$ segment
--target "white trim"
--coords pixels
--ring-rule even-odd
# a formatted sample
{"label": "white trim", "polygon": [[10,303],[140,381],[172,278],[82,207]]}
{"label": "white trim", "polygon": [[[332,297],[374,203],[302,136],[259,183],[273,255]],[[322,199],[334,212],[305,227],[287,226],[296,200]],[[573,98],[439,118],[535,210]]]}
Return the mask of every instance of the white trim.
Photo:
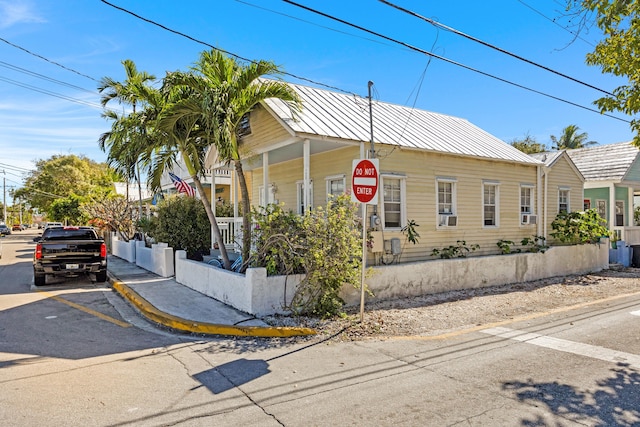
{"label": "white trim", "polygon": [[346,174],[338,174],[336,175],[327,176],[323,179],[325,179],[325,187],[326,201],[329,202],[329,197],[332,193],[331,192],[331,183],[334,181],[342,180],[343,190],[343,194],[346,190]]}
{"label": "white trim", "polygon": [[[482,228],[498,228],[500,224],[500,218],[499,214],[500,210],[500,193],[499,189],[500,183],[496,181],[483,180],[481,191],[481,198],[482,220]],[[485,201],[484,194],[486,186],[490,186],[495,188],[495,198],[493,206],[495,207],[494,216],[495,224],[489,225],[485,225]]]}
{"label": "white trim", "polygon": [[[381,208],[378,210],[383,230],[399,230],[407,224],[406,201],[406,175],[391,173],[380,173],[379,198]],[[386,227],[384,191],[384,183],[385,179],[392,180],[398,180],[400,185],[400,227]]]}
{"label": "white trim", "polygon": [[299,215],[303,214],[303,206],[308,211],[313,209],[313,181],[311,178],[309,181],[309,186],[307,194],[307,199],[310,201],[308,205],[304,204],[304,202],[301,197],[301,193],[303,190],[305,182],[304,180],[300,180],[296,181],[296,211]]}
{"label": "white trim", "polygon": [[[436,224],[437,228],[442,228],[441,224],[440,215],[452,215],[457,216],[457,178],[436,177],[435,184],[435,210],[437,217]],[[451,205],[450,212],[440,212],[439,191],[439,182],[451,184]]]}

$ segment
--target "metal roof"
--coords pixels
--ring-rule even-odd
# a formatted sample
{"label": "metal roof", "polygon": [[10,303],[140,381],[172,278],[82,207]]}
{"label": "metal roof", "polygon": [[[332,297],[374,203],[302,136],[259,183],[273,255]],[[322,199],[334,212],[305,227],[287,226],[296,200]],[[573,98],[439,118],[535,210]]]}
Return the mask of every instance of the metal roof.
{"label": "metal roof", "polygon": [[632,165],[637,158],[640,150],[629,142],[622,143],[610,144],[588,148],[568,150],[568,154],[587,181],[594,180],[601,180],[622,181]]}
{"label": "metal roof", "polygon": [[[539,165],[538,161],[464,119],[403,106],[377,101],[373,101],[373,126],[374,142],[379,143],[436,152]],[[290,84],[300,96],[303,107],[302,112],[293,117],[291,111],[283,101],[276,99],[268,99],[265,103],[290,129],[293,133],[301,137],[316,136],[366,142],[371,141],[368,99],[357,96],[294,84]]]}

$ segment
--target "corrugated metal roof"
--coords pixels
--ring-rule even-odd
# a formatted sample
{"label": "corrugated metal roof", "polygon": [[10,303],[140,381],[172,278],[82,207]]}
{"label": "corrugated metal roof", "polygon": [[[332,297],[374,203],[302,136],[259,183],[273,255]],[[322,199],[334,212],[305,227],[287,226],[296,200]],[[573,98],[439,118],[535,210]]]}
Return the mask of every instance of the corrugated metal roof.
{"label": "corrugated metal roof", "polygon": [[552,152],[547,152],[528,154],[533,158],[542,162],[547,166],[552,166],[560,157],[564,151],[550,151]]}
{"label": "corrugated metal roof", "polygon": [[609,144],[595,147],[571,150],[566,151],[587,181],[592,180],[601,180],[622,181],[640,152],[637,147],[633,146],[631,142]]}
{"label": "corrugated metal roof", "polygon": [[[374,141],[378,143],[445,153],[532,164],[538,164],[538,161],[464,119],[446,115],[382,102],[374,100],[373,107]],[[360,97],[301,85],[290,84],[297,92],[302,100],[303,109],[294,120],[288,107],[281,100],[271,99],[266,100],[267,106],[299,136],[312,135],[367,142],[371,140],[368,99]]]}

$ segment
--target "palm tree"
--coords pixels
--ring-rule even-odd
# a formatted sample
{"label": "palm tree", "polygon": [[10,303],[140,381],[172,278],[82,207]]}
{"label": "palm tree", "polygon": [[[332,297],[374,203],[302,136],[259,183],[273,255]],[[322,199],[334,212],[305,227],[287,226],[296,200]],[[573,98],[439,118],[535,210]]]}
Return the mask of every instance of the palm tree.
{"label": "palm tree", "polygon": [[[103,77],[98,87],[99,92],[103,94],[100,101],[105,108],[110,101],[115,100],[119,103],[132,106],[132,116],[139,119],[137,123],[134,119],[126,121],[132,129],[129,129],[129,140],[131,144],[127,147],[127,141],[120,141],[121,149],[118,154],[109,152],[109,156],[119,163],[133,168],[133,175],[138,182],[139,210],[139,218],[142,218],[142,198],[140,170],[138,160],[144,148],[144,125],[142,116],[136,116],[136,108],[138,104],[147,102],[153,90],[149,85],[156,77],[146,72],[139,72],[133,60],[127,59],[122,62],[126,75],[124,82],[119,82],[109,77]],[[101,148],[105,149],[105,144],[109,145],[115,141],[110,138],[100,138]],[[117,116],[106,110],[103,116],[113,120],[118,120]],[[131,174],[125,174],[128,179]]]}
{"label": "palm tree", "polygon": [[216,147],[220,161],[233,163],[239,182],[242,197],[243,217],[242,257],[245,262],[244,269],[249,258],[251,238],[250,215],[250,201],[247,183],[244,175],[240,149],[238,145],[238,128],[244,117],[261,102],[270,98],[282,99],[294,111],[298,111],[303,107],[297,94],[291,87],[282,81],[260,79],[264,76],[281,74],[280,69],[271,61],[255,61],[243,66],[232,57],[227,56],[217,50],[203,51],[194,69],[206,80],[217,95],[216,104],[217,108],[204,112],[208,114],[206,122],[216,130],[211,133],[213,145]]}
{"label": "palm tree", "polygon": [[587,141],[588,135],[586,132],[578,133],[579,127],[575,125],[569,125],[563,129],[561,136],[557,138],[552,135],[550,137],[553,143],[552,149],[555,150],[574,149],[583,148],[592,145],[596,145],[597,141]]}
{"label": "palm tree", "polygon": [[[233,164],[238,177],[242,199],[243,213],[243,229],[242,258],[245,263],[241,269],[245,270],[249,256],[251,239],[250,216],[250,201],[247,183],[243,170],[237,132],[241,120],[259,103],[269,98],[278,98],[286,102],[293,111],[300,111],[301,103],[295,91],[285,83],[280,81],[259,79],[266,75],[276,75],[281,72],[276,65],[269,61],[256,61],[243,66],[234,59],[216,50],[202,52],[191,73],[173,73],[164,78],[169,87],[187,87],[191,92],[190,97],[172,106],[171,111],[175,113],[174,118],[186,119],[191,114],[200,128],[196,138],[200,138],[206,147],[214,145],[220,161]],[[221,241],[217,228],[217,223],[212,222],[217,240]],[[161,128],[167,129],[167,115]],[[197,188],[201,185],[192,175]]]}

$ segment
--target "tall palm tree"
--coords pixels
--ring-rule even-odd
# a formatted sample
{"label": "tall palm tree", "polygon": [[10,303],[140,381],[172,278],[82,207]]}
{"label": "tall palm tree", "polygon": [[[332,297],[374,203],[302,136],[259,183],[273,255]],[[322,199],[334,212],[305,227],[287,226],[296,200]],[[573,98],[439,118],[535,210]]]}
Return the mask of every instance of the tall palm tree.
{"label": "tall palm tree", "polygon": [[[210,138],[206,137],[207,127],[202,125],[200,109],[202,105],[200,93],[181,83],[185,80],[194,77],[186,73],[168,73],[165,78],[161,92],[163,96],[161,101],[153,104],[159,110],[154,124],[151,139],[154,143],[152,149],[145,152],[145,160],[149,166],[150,185],[153,190],[160,189],[162,175],[174,168],[179,154],[188,172],[195,185],[212,227],[217,241],[222,241],[222,236],[215,215],[201,181],[205,171],[205,157],[210,147]],[[220,251],[224,267],[229,270],[231,265],[225,246],[221,244]]]}
{"label": "tall palm tree", "polygon": [[216,148],[220,161],[233,163],[238,178],[242,199],[243,219],[242,257],[245,262],[244,269],[249,258],[251,238],[250,215],[250,201],[247,183],[243,170],[241,150],[238,144],[238,127],[243,118],[262,101],[271,98],[284,100],[294,112],[302,108],[301,102],[297,94],[291,87],[282,81],[260,79],[267,75],[275,76],[282,73],[272,61],[256,61],[243,65],[218,50],[203,51],[192,69],[208,84],[209,89],[201,100],[203,124],[209,129],[206,136]]}
{"label": "tall palm tree", "polygon": [[552,149],[555,150],[574,149],[583,148],[592,145],[596,145],[597,141],[588,141],[588,135],[586,132],[578,133],[579,127],[575,125],[569,125],[563,129],[562,134],[558,138],[552,134],[550,137],[553,143]]}
{"label": "tall palm tree", "polygon": [[[100,101],[105,108],[109,102],[114,100],[121,104],[132,106],[132,115],[140,119],[138,123],[134,121],[127,121],[131,125],[138,130],[131,130],[129,136],[140,140],[135,141],[130,139],[131,145],[120,151],[122,158],[117,161],[131,162],[136,161],[128,166],[134,167],[134,176],[138,185],[139,209],[139,217],[142,218],[142,198],[140,170],[138,159],[144,149],[144,125],[142,122],[142,116],[136,116],[136,107],[141,103],[146,103],[154,90],[150,87],[150,83],[155,80],[155,76],[143,71],[139,72],[135,64],[132,60],[128,59],[121,62],[125,68],[126,78],[122,83],[109,77],[103,77],[98,87],[99,92],[103,94]],[[117,117],[107,111],[104,116],[111,119],[117,120]],[[106,137],[101,143],[105,144],[109,144],[114,141]]]}

